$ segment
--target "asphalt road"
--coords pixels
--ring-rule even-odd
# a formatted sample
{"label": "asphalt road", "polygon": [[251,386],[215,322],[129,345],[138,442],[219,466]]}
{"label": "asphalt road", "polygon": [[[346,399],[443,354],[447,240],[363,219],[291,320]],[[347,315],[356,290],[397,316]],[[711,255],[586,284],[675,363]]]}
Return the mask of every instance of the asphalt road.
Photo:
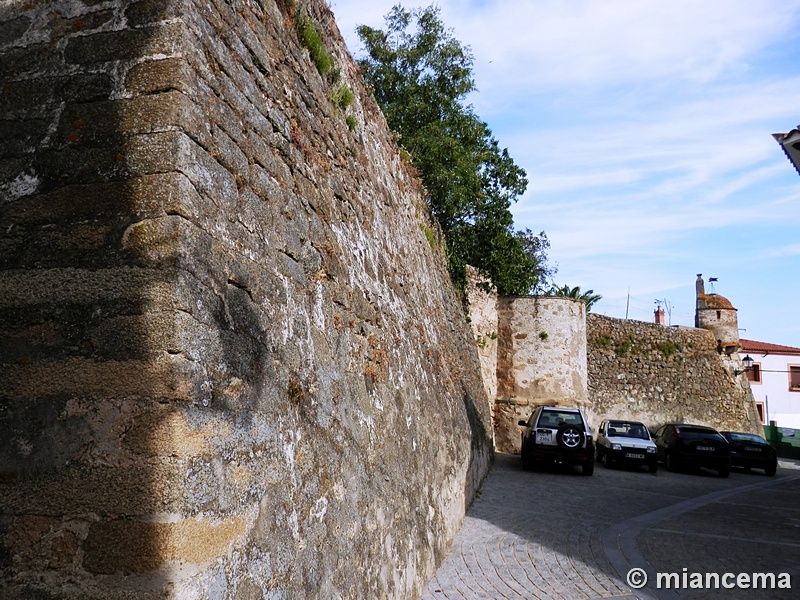
{"label": "asphalt road", "polygon": [[[668,472],[662,467],[655,476],[642,471],[606,469],[598,465],[592,477],[581,476],[580,470],[523,472],[519,456],[498,454],[478,497],[472,505],[446,559],[422,595],[425,600],[530,599],[664,599],[687,598],[702,600],[716,598],[788,600],[800,598],[800,463],[781,459],[776,477],[766,477],[761,470],[746,473],[735,468],[726,480],[702,469],[698,474]],[[745,573],[752,583],[752,573],[774,573],[776,585],[789,583],[792,589],[725,589],[723,585],[737,585],[735,576]],[[632,568],[643,569],[649,580],[642,589],[633,589],[626,578]],[[719,576],[718,588],[714,588],[714,576],[706,580],[707,572]],[[665,574],[658,586],[658,573]]]}

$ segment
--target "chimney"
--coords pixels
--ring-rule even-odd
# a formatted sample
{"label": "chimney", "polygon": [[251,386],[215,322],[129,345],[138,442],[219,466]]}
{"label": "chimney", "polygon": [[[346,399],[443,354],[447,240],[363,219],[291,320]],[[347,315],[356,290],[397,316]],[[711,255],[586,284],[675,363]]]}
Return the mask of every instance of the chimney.
{"label": "chimney", "polygon": [[695,328],[699,327],[699,309],[705,306],[705,301],[701,298],[705,296],[704,282],[702,278],[702,274],[697,274],[696,285],[696,300],[695,323]]}
{"label": "chimney", "polygon": [[655,323],[661,325],[665,325],[665,313],[664,309],[659,306],[654,312],[655,318]]}

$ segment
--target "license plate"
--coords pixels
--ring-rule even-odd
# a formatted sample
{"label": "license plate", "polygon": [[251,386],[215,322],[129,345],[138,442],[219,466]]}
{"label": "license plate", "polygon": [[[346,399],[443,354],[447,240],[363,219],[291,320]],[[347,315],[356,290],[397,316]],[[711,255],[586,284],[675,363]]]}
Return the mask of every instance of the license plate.
{"label": "license plate", "polygon": [[700,451],[709,451],[713,452],[715,449],[714,447],[704,446],[697,446],[696,449]]}
{"label": "license plate", "polygon": [[625,456],[626,458],[637,459],[644,459],[645,455],[644,454],[634,453],[626,453]]}
{"label": "license plate", "polygon": [[536,442],[540,443],[551,442],[551,431],[536,431]]}
{"label": "license plate", "polygon": [[752,452],[760,453],[761,452],[761,448],[755,447],[744,447],[745,451]]}

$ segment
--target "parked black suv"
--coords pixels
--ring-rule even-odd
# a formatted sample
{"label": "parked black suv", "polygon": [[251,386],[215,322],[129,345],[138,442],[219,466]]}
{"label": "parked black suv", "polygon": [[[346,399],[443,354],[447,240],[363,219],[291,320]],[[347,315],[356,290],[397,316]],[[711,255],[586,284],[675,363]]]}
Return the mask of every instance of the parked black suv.
{"label": "parked black suv", "polygon": [[672,471],[684,468],[695,468],[704,467],[716,470],[721,477],[728,477],[731,469],[731,460],[729,442],[716,430],[707,426],[679,423],[669,423],[659,428],[652,438],[658,449],[659,459],[664,462],[667,469]]}
{"label": "parked black suv", "polygon": [[581,465],[583,475],[591,476],[594,470],[595,454],[594,443],[589,425],[580,409],[548,406],[540,406],[535,409],[528,421],[520,420],[519,425],[525,428],[522,438],[522,446],[521,455],[524,469],[531,470],[538,464],[547,462],[568,465]]}

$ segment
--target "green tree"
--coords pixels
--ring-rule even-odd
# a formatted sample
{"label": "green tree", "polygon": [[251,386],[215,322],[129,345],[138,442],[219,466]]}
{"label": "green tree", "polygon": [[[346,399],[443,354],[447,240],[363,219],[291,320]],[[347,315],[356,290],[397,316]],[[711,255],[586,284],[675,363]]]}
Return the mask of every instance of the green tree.
{"label": "green tree", "polygon": [[476,89],[472,75],[473,58],[470,52],[446,30],[435,6],[409,11],[396,4],[385,18],[386,31],[362,25],[356,31],[368,52],[359,62],[360,67],[399,142],[411,156],[427,191],[430,210],[444,232],[450,273],[457,286],[464,289],[465,265],[471,264],[488,275],[501,294],[525,294],[539,285],[539,276],[546,271],[539,263],[545,260],[544,247],[531,254],[523,248],[524,231],[522,237],[514,232],[510,206],[527,188],[526,174],[499,145],[485,122],[476,116],[471,105],[464,104],[467,95]]}
{"label": "green tree", "polygon": [[542,293],[550,286],[552,286],[552,279],[555,275],[557,271],[557,267],[549,264],[547,260],[547,252],[550,247],[550,243],[544,231],[542,231],[538,234],[534,234],[529,228],[515,232],[515,237],[519,240],[522,250],[529,259],[534,264],[535,278],[535,284],[529,288],[528,293],[533,294]]}
{"label": "green tree", "polygon": [[581,291],[580,286],[572,287],[565,285],[560,287],[554,286],[549,289],[546,295],[572,298],[582,300],[586,303],[586,311],[590,312],[593,305],[602,298],[602,295],[596,294],[591,289],[584,292]]}

